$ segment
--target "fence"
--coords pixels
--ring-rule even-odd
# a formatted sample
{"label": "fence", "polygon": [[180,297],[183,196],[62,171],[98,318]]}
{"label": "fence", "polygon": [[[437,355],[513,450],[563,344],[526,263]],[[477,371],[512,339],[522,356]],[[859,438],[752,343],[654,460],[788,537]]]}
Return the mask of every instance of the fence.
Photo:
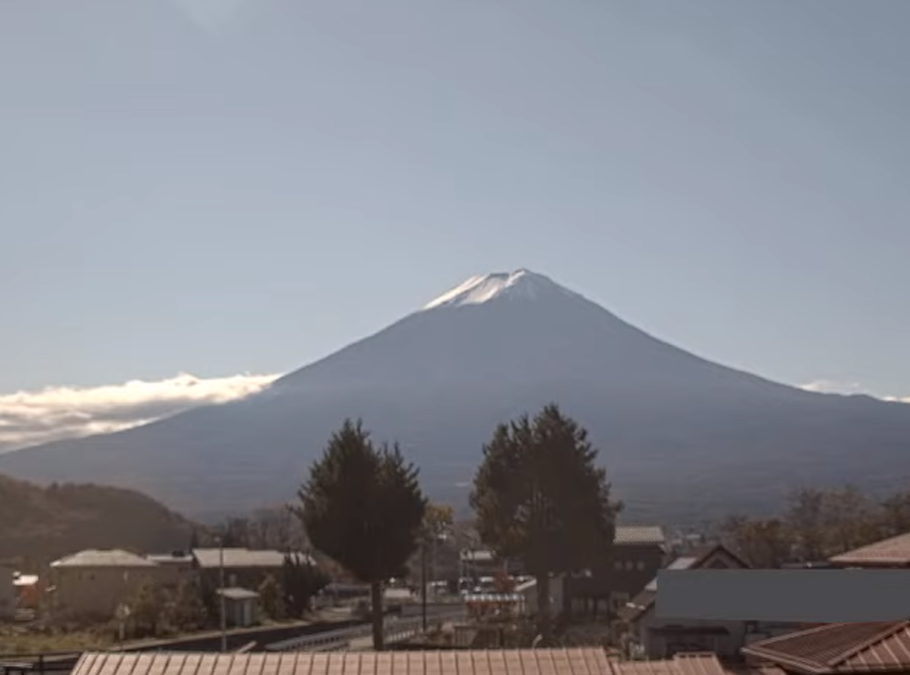
{"label": "fence", "polygon": [[82,652],[67,652],[63,653],[25,654],[0,654],[0,675],[65,675],[71,672],[81,656]]}
{"label": "fence", "polygon": [[[306,651],[332,651],[369,648],[371,644],[372,629],[370,625],[325,632],[317,635],[305,636],[266,645],[266,651],[275,652]],[[387,617],[383,627],[385,643],[390,644],[415,637],[423,633],[423,618],[419,617],[396,619]],[[464,605],[447,610],[435,612],[427,618],[428,626],[436,627],[448,622],[464,619],[466,612]]]}

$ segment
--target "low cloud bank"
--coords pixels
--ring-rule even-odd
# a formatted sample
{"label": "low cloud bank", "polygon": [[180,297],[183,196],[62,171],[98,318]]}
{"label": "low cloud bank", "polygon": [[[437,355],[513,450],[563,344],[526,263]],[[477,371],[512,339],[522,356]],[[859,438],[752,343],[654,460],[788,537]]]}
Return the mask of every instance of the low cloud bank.
{"label": "low cloud bank", "polygon": [[[244,374],[218,378],[199,378],[189,374],[181,374],[173,378],[156,381],[133,380],[122,384],[93,387],[52,387],[37,391],[0,395],[0,452],[62,439],[114,432],[154,421],[202,405],[221,403],[239,399],[260,391],[280,376],[275,374],[263,375]],[[823,393],[865,394],[889,401],[910,403],[910,397],[878,396],[856,383],[819,380],[800,386],[805,390]]]}
{"label": "low cloud bank", "polygon": [[910,396],[906,397],[896,396],[883,396],[875,394],[864,387],[859,383],[851,383],[839,382],[828,380],[818,380],[800,386],[803,390],[821,393],[829,393],[849,395],[866,395],[886,401],[895,402],[910,403]]}
{"label": "low cloud bank", "polygon": [[173,378],[156,381],[133,380],[123,384],[92,387],[52,387],[37,391],[0,395],[0,452],[61,439],[113,432],[151,422],[201,405],[221,403],[242,398],[262,390],[279,375],[238,375],[220,378],[199,378],[189,374],[181,374]]}

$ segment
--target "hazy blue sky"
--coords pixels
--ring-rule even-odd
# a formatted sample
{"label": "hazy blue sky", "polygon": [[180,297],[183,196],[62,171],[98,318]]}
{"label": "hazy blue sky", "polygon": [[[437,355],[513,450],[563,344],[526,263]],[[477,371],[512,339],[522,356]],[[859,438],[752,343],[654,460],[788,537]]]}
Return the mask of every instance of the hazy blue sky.
{"label": "hazy blue sky", "polygon": [[910,3],[905,0],[663,0],[220,0],[235,12],[207,15],[204,0],[3,0],[0,11],[0,393],[57,385],[88,385],[170,377],[182,371],[205,377],[288,371],[385,325],[474,273],[528,267],[582,292],[643,329],[704,356],[794,384],[823,379],[860,385],[881,395],[910,395],[908,280],[910,177]]}

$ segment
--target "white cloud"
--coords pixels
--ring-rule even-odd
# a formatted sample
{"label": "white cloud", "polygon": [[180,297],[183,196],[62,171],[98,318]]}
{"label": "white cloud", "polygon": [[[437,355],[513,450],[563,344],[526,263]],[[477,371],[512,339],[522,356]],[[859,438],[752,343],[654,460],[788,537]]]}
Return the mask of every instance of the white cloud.
{"label": "white cloud", "polygon": [[803,390],[821,393],[829,393],[849,395],[855,395],[859,394],[866,395],[883,400],[893,402],[897,402],[910,403],[910,397],[892,396],[882,396],[874,393],[864,387],[859,383],[852,383],[838,382],[830,380],[818,380],[800,386]]}
{"label": "white cloud", "polygon": [[276,379],[278,375],[243,375],[204,379],[187,374],[181,374],[173,378],[157,381],[134,380],[123,384],[81,388],[71,387],[52,387],[37,391],[0,395],[0,452],[55,440],[116,431],[157,420],[200,405],[219,403],[235,400],[259,391]]}
{"label": "white cloud", "polygon": [[818,380],[799,386],[804,390],[821,393],[854,394],[869,394],[857,383],[847,383],[828,380]]}

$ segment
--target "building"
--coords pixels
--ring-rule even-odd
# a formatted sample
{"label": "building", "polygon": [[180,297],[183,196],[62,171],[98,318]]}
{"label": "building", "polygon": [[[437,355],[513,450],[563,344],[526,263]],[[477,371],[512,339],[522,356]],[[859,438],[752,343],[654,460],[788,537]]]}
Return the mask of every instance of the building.
{"label": "building", "polygon": [[194,557],[189,553],[181,551],[175,551],[168,554],[157,554],[147,555],[146,559],[154,563],[160,567],[159,577],[163,585],[174,587],[178,586],[182,583],[193,583],[195,574]]}
{"label": "building", "polygon": [[[533,578],[517,585],[514,590],[514,593],[521,596],[521,610],[525,613],[532,616],[538,613],[538,603],[537,580]],[[550,586],[549,591],[550,599],[549,606],[550,614],[554,616],[560,613],[564,606],[564,590],[565,576],[558,576],[550,579]]]}
{"label": "building", "polygon": [[743,648],[742,654],[756,666],[765,667],[772,666],[789,675],[869,675],[910,673],[910,620],[887,622],[826,624],[757,642]]}
{"label": "building", "polygon": [[[655,608],[658,591],[656,575],[635,597],[619,610],[618,618],[621,623],[620,631],[627,634],[631,652],[652,659],[666,658],[680,652],[709,651],[725,657],[734,657],[746,643],[746,635],[750,627],[746,621],[711,621],[687,619],[683,617],[676,619],[661,619],[656,616]],[[710,569],[749,569],[748,564],[722,545],[708,545],[696,549],[674,560],[667,568],[671,570]]]}
{"label": "building", "polygon": [[340,675],[498,675],[505,674],[538,675],[753,675],[785,675],[781,670],[725,670],[715,655],[702,653],[679,655],[669,660],[654,662],[623,662],[609,657],[604,649],[593,647],[555,649],[511,649],[387,652],[338,651],[334,652],[301,652],[291,655],[276,653],[255,654],[145,653],[86,653],[76,665],[72,675],[152,675],[166,671],[170,675],[195,675],[200,672],[222,675],[244,675],[249,672],[261,672],[273,675],[309,675],[313,673],[330,673]]}
{"label": "building", "polygon": [[225,620],[228,627],[237,628],[243,628],[255,625],[259,620],[259,593],[245,588],[234,587],[217,590],[217,595],[224,597],[225,615]]}
{"label": "building", "polygon": [[841,568],[851,567],[868,568],[910,568],[910,533],[906,533],[831,557],[829,561],[833,566]]}
{"label": "building", "polygon": [[287,554],[274,550],[254,550],[243,548],[203,548],[191,550],[193,565],[203,582],[210,588],[218,588],[222,587],[221,576],[223,570],[225,587],[236,587],[257,588],[268,576],[279,577],[288,558],[300,564],[316,565],[315,560],[307,554],[296,552]]}
{"label": "building", "polygon": [[667,561],[666,542],[662,527],[648,525],[617,525],[611,557],[603,566],[591,570],[585,574],[567,576],[564,583],[563,610],[574,615],[612,616],[652,580]]}
{"label": "building", "polygon": [[0,621],[14,618],[16,610],[16,592],[14,584],[14,570],[10,567],[0,565]]}
{"label": "building", "polygon": [[158,564],[143,557],[121,550],[86,550],[53,562],[50,567],[50,591],[52,611],[56,613],[70,613],[78,615],[112,616],[118,605],[128,602],[145,583],[161,583],[167,580],[167,575]]}
{"label": "building", "polygon": [[43,590],[43,585],[38,575],[28,575],[15,572],[13,584],[15,589],[17,606],[19,609],[36,610],[40,608]]}
{"label": "building", "polygon": [[520,575],[522,570],[518,561],[500,559],[492,550],[477,548],[461,549],[459,556],[460,570],[460,577],[473,580],[477,582],[483,579],[492,579],[505,572],[511,575]]}

